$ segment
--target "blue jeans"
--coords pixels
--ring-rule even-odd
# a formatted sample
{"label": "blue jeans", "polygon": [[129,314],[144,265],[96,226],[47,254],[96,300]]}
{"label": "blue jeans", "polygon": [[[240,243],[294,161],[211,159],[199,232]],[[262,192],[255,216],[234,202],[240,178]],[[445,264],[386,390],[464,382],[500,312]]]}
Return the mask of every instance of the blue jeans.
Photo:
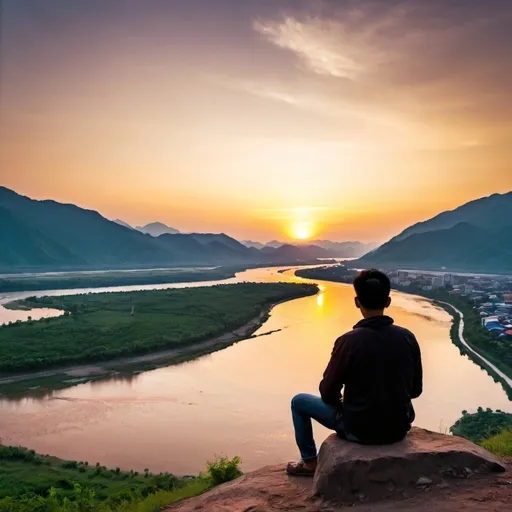
{"label": "blue jeans", "polygon": [[306,461],[316,459],[317,455],[317,450],[313,435],[312,422],[311,420],[314,419],[323,426],[334,431],[343,438],[347,438],[351,437],[345,431],[343,421],[340,413],[330,406],[323,402],[321,398],[310,394],[301,393],[293,397],[291,404],[291,408],[296,442],[299,448],[302,460]]}

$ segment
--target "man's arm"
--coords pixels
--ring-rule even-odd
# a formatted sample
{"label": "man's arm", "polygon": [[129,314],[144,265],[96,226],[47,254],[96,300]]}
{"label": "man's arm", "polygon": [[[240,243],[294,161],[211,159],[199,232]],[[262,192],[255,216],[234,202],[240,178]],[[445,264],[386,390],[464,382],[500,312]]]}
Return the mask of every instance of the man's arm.
{"label": "man's arm", "polygon": [[341,400],[341,389],[346,381],[346,377],[349,366],[349,356],[350,352],[349,345],[345,337],[345,335],[336,340],[328,365],[325,371],[321,382],[319,388],[322,400],[327,404],[339,409]]}
{"label": "man's arm", "polygon": [[422,393],[422,385],[423,375],[422,366],[421,351],[418,343],[415,337],[413,343],[414,350],[415,354],[415,361],[414,376],[412,394],[411,398],[418,398]]}

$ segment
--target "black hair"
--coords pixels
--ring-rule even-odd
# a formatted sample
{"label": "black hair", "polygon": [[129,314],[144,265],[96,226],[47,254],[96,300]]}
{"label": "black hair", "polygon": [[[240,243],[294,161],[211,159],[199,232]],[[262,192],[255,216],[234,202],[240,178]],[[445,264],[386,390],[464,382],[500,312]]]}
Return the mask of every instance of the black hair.
{"label": "black hair", "polygon": [[379,310],[385,308],[390,294],[391,284],[387,275],[380,271],[375,269],[361,271],[359,275],[355,279],[353,284],[358,298],[361,305],[368,309]]}

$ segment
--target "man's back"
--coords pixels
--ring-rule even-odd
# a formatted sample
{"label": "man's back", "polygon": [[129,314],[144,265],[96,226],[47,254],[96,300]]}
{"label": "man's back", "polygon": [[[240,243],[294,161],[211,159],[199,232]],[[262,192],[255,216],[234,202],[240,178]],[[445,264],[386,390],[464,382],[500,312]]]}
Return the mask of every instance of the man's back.
{"label": "man's back", "polygon": [[[376,444],[387,444],[401,440],[410,429],[415,416],[411,401],[422,393],[422,370],[420,349],[414,336],[410,331],[393,325],[393,320],[383,313],[391,304],[391,282],[383,272],[375,269],[361,271],[354,281],[355,296],[354,301],[364,319],[354,329],[337,340],[320,386],[321,397],[303,393],[294,396],[291,403],[292,416],[297,444],[302,458],[296,463],[287,464],[287,472],[292,475],[313,475],[317,465],[317,450],[313,435],[312,419],[352,441]],[[342,402],[341,390],[345,388]]]}
{"label": "man's back", "polygon": [[343,402],[341,409],[346,430],[362,442],[371,443],[389,443],[402,439],[410,428],[415,414],[410,400],[417,397],[422,393],[422,370],[420,349],[414,336],[410,331],[394,325],[392,319],[387,316],[375,316],[363,320],[356,325],[354,329],[337,340],[329,363],[320,386],[321,397],[325,402],[335,407],[340,407],[340,390],[344,385]]}

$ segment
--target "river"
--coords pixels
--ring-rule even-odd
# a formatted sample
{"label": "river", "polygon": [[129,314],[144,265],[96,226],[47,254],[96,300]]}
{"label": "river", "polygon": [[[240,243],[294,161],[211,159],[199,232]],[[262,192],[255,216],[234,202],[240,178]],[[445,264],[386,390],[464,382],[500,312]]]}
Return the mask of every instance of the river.
{"label": "river", "polygon": [[[185,363],[136,374],[131,377],[84,383],[54,392],[43,398],[22,397],[16,400],[0,399],[0,439],[5,444],[19,444],[60,457],[138,470],[167,471],[179,474],[194,474],[204,469],[206,461],[219,454],[240,455],[245,471],[271,464],[280,463],[297,458],[289,410],[290,398],[297,392],[316,392],[335,339],[359,320],[359,311],[354,307],[352,287],[341,283],[320,282],[321,294],[281,304],[274,308],[269,319],[256,334],[279,330],[269,335],[241,342],[222,351]],[[461,356],[449,337],[451,316],[422,298],[395,292],[389,313],[397,322],[415,332],[422,348],[424,371],[424,393],[415,403],[417,414],[416,425],[432,430],[446,432],[463,410],[474,411],[479,406],[510,411],[510,402],[501,386],[465,356]],[[280,274],[277,268],[248,270],[223,283],[246,281],[307,281],[294,276],[292,270]],[[83,292],[182,287],[189,285],[181,284],[119,287],[77,291]],[[0,322],[30,316],[37,318],[36,312],[9,311],[0,307]],[[37,294],[28,292],[2,295],[0,302]],[[77,290],[36,292],[40,295],[76,294]],[[316,432],[318,442],[326,437],[328,432],[317,425]],[[215,283],[192,283],[194,287]]]}

